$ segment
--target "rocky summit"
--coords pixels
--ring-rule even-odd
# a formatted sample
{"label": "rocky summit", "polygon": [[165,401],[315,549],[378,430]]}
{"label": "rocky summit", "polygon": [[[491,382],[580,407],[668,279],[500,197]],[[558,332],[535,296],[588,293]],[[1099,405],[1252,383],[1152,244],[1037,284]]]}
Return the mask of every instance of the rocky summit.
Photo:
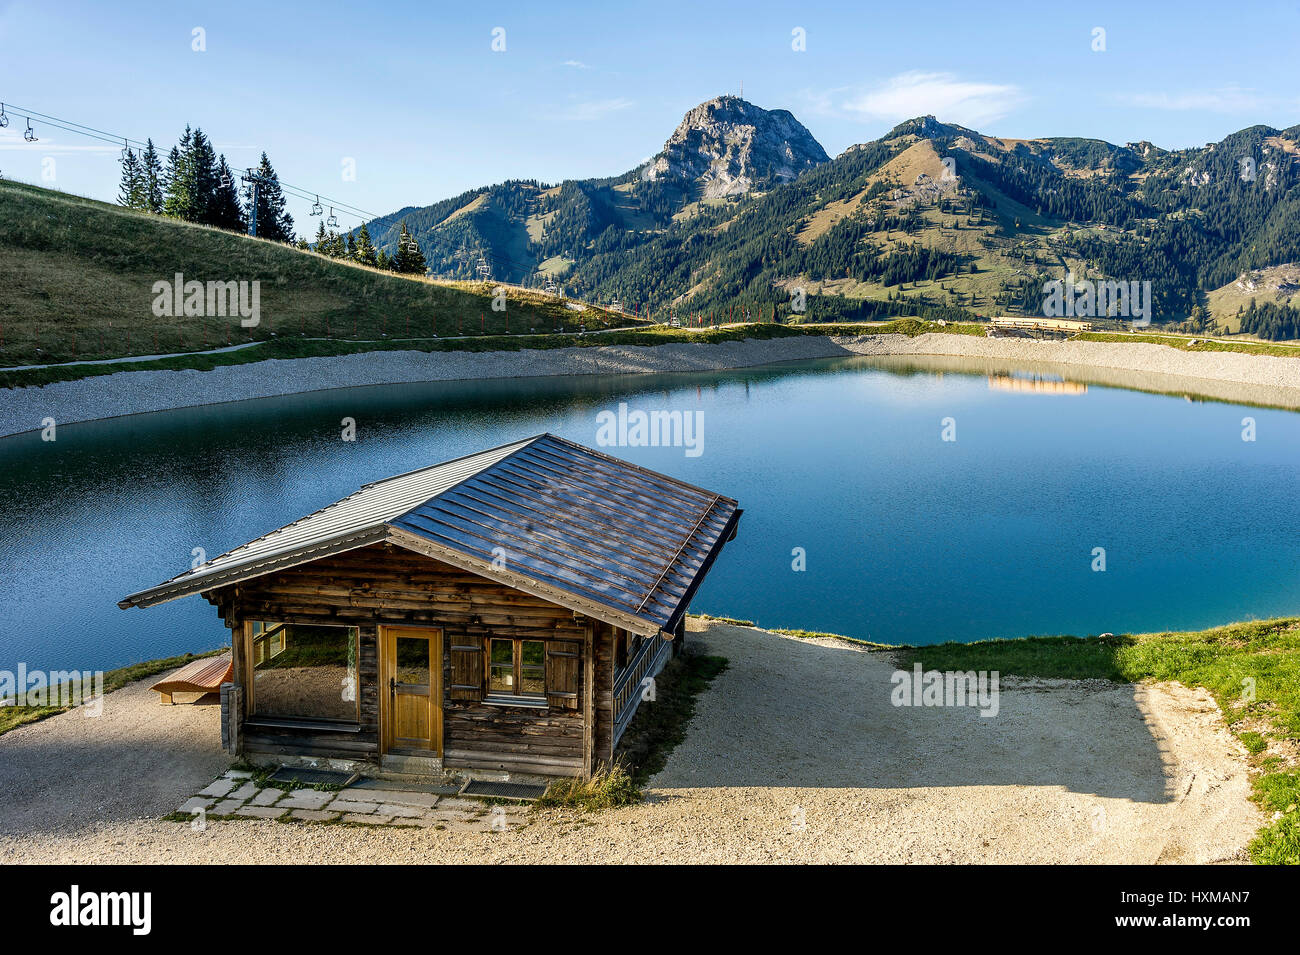
{"label": "rocky summit", "polygon": [[640,173],[644,181],[673,179],[700,183],[702,198],[725,198],[791,181],[803,172],[830,159],[813,135],[787,110],[766,110],[735,96],[719,96],[689,110],[662,150]]}

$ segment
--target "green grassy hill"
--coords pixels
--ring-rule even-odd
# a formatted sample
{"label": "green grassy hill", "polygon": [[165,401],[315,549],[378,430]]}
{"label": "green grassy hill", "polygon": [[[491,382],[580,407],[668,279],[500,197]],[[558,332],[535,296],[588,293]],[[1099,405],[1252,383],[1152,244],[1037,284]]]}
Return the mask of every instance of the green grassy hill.
{"label": "green grassy hill", "polygon": [[[588,307],[579,310],[552,296],[507,287],[505,311],[492,310],[494,286],[401,276],[350,264],[264,240],[131,211],[116,206],[16,182],[0,182],[0,367],[195,351],[248,342],[316,339],[375,341],[487,334],[538,334],[631,325],[629,316]],[[238,317],[156,317],[153,310],[155,282],[172,282],[178,272],[188,281],[260,282],[260,324],[243,328]]]}

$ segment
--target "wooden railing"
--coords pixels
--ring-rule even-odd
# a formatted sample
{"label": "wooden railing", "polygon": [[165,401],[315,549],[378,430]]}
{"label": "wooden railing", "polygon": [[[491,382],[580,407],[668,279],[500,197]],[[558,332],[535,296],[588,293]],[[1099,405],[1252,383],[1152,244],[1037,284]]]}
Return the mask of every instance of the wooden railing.
{"label": "wooden railing", "polygon": [[615,679],[613,696],[615,719],[613,743],[615,747],[635,713],[643,694],[642,683],[646,676],[655,672],[658,665],[671,650],[671,642],[656,636],[646,639],[636,655]]}

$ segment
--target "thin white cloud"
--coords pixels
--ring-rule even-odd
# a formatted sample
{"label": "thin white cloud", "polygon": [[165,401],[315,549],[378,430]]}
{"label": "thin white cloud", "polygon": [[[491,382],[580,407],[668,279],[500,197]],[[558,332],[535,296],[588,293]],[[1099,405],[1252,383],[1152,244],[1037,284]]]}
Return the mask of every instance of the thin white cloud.
{"label": "thin white cloud", "polygon": [[1026,97],[1019,86],[959,79],[954,73],[909,71],[897,75],[873,87],[850,92],[838,109],[863,119],[898,121],[929,114],[936,116],[939,120],[977,128],[981,125],[1001,119],[1025,101]]}
{"label": "thin white cloud", "polygon": [[634,105],[632,100],[619,97],[608,99],[580,102],[572,104],[560,113],[560,119],[575,121],[592,121],[602,119],[611,114],[627,109]]}
{"label": "thin white cloud", "polygon": [[1232,86],[1211,90],[1172,93],[1161,91],[1142,92],[1120,95],[1120,101],[1135,107],[1176,111],[1206,111],[1230,113],[1256,112],[1270,105],[1269,100],[1258,95],[1254,89]]}
{"label": "thin white cloud", "polygon": [[585,70],[591,68],[590,66],[581,61],[574,59],[570,59],[563,62],[562,65],[568,67]]}

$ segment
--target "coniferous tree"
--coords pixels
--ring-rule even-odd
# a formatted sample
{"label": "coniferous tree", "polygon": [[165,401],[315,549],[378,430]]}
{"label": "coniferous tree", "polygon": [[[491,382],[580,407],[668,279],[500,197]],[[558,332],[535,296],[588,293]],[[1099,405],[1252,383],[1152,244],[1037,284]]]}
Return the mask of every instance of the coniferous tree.
{"label": "coniferous tree", "polygon": [[191,172],[193,185],[193,198],[192,211],[193,221],[216,225],[215,221],[219,176],[216,156],[208,138],[201,129],[196,127],[190,140],[190,156],[189,167]]}
{"label": "coniferous tree", "polygon": [[318,224],[318,230],[314,242],[315,251],[322,254],[328,254],[328,237],[326,232],[324,220],[322,218]]}
{"label": "coniferous tree", "polygon": [[352,256],[358,263],[374,267],[378,265],[377,254],[366,224],[362,223],[355,242],[355,249]]}
{"label": "coniferous tree", "polygon": [[163,207],[164,214],[176,218],[193,221],[197,218],[198,202],[195,179],[192,163],[192,128],[187,125],[179,143],[170,150],[165,176],[165,197]]}
{"label": "coniferous tree", "polygon": [[161,159],[150,137],[139,159],[144,186],[145,209],[158,215],[163,211],[164,195],[163,185],[164,176]]}
{"label": "coniferous tree", "polygon": [[390,265],[392,271],[402,274],[413,274],[424,275],[427,270],[427,261],[414,236],[409,233],[405,221],[403,221],[397,243],[397,247]]}
{"label": "coniferous tree", "polygon": [[133,151],[128,149],[125,158],[121,161],[122,169],[122,174],[118,200],[120,205],[130,209],[144,209],[144,181],[139,160]]}
{"label": "coniferous tree", "polygon": [[212,204],[208,212],[208,224],[233,231],[247,232],[247,225],[235,182],[235,177],[222,154],[217,165],[217,180]]}
{"label": "coniferous tree", "polygon": [[262,179],[257,189],[256,227],[258,236],[282,242],[292,242],[294,237],[294,221],[285,209],[285,199],[276,174],[264,151],[255,173]]}

